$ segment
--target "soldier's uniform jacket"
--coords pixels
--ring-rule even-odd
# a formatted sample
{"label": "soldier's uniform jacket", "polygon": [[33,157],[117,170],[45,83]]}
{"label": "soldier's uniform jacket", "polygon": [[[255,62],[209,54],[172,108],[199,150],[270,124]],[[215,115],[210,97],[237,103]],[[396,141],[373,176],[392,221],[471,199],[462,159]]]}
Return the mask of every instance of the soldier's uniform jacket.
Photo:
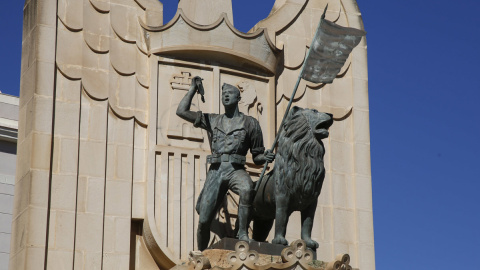
{"label": "soldier's uniform jacket", "polygon": [[207,162],[214,164],[224,162],[230,162],[236,164],[245,164],[245,157],[249,149],[253,157],[258,155],[264,153],[265,149],[263,142],[263,135],[258,121],[254,118],[240,113],[240,117],[232,118],[227,128],[222,125],[224,116],[223,114],[212,114],[197,112],[197,117],[194,123],[195,127],[203,128],[207,131],[211,149],[212,155],[207,158]]}

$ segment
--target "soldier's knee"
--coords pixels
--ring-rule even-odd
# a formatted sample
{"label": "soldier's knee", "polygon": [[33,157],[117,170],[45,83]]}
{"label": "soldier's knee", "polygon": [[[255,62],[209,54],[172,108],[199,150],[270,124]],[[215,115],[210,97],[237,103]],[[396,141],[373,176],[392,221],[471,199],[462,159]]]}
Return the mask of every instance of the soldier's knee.
{"label": "soldier's knee", "polygon": [[204,231],[209,230],[210,226],[208,223],[202,222],[204,223],[200,222],[199,222],[198,226],[198,230],[200,231]]}

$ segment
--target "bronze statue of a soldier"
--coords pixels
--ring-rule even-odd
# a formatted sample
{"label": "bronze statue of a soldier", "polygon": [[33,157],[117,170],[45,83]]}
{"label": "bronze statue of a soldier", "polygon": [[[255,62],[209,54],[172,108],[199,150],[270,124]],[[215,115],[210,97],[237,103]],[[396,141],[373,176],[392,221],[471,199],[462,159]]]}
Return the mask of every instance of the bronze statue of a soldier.
{"label": "bronze statue of a soldier", "polygon": [[245,169],[245,163],[248,150],[250,150],[255,164],[260,165],[274,160],[275,156],[271,151],[265,151],[261,129],[257,120],[240,112],[238,105],[241,98],[239,89],[233,85],[223,84],[221,99],[225,109],[225,114],[219,114],[196,112],[190,110],[192,100],[197,90],[203,95],[203,88],[201,84],[201,77],[193,77],[189,90],[178,106],[176,114],[183,119],[192,123],[196,127],[206,129],[212,154],[207,157],[207,163],[211,164],[207,174],[205,184],[197,201],[196,210],[199,215],[199,221],[197,235],[198,249],[202,251],[208,247],[210,236],[210,226],[221,203],[227,191],[230,190],[239,195],[240,199],[238,211],[238,239],[243,240],[249,240],[247,228],[254,194],[253,189],[254,183]]}

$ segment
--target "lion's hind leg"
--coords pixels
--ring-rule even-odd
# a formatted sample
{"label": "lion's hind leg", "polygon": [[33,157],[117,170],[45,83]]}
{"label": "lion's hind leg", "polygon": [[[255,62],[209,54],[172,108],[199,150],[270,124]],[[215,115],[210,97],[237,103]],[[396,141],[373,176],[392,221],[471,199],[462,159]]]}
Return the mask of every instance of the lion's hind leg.
{"label": "lion's hind leg", "polygon": [[260,242],[265,242],[273,225],[274,220],[273,219],[263,220],[258,219],[254,219],[253,228],[253,234],[252,236],[253,240]]}

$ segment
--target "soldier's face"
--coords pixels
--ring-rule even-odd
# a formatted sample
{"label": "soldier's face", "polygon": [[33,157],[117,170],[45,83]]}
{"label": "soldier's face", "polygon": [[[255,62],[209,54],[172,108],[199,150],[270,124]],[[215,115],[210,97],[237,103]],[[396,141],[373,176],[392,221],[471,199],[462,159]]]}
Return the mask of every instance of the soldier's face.
{"label": "soldier's face", "polygon": [[237,90],[232,88],[228,88],[224,87],[222,90],[222,103],[225,107],[236,106],[240,100],[240,92]]}

